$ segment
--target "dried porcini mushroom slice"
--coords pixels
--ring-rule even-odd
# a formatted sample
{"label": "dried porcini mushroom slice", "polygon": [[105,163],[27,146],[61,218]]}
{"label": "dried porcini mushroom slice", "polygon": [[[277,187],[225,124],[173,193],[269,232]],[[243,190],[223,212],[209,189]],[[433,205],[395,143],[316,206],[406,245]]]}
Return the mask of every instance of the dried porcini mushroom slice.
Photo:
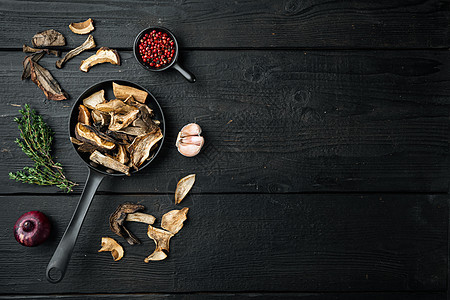
{"label": "dried porcini mushroom slice", "polygon": [[148,93],[140,89],[124,85],[116,84],[118,83],[113,82],[113,91],[116,98],[122,100],[126,100],[130,95],[133,96],[134,100],[139,101],[137,102],[145,103]]}
{"label": "dried porcini mushroom slice", "polygon": [[136,212],[137,213],[129,214],[127,215],[126,220],[127,221],[138,222],[145,223],[151,225],[155,222],[156,218],[153,216],[148,214]]}
{"label": "dried porcini mushroom slice", "polygon": [[130,175],[129,171],[129,167],[110,157],[103,154],[96,150],[90,155],[89,159],[94,162],[104,166],[113,170],[115,170],[125,174],[129,176]]}
{"label": "dried porcini mushroom slice", "polygon": [[62,46],[66,45],[64,36],[60,33],[52,29],[50,29],[45,31],[35,34],[32,39],[32,43],[34,47],[56,46]]}
{"label": "dried porcini mushroom slice", "polygon": [[70,137],[70,141],[75,145],[83,145],[83,142],[73,137]]}
{"label": "dried porcini mushroom slice", "polygon": [[53,77],[49,71],[43,67],[33,60],[29,60],[30,68],[31,79],[44,93],[47,99],[52,100],[56,100],[56,101],[68,99],[68,95],[62,89],[57,81]]}
{"label": "dried porcini mushroom slice", "polygon": [[138,109],[134,107],[124,103],[123,101],[116,99],[107,102],[98,104],[95,108],[96,110],[107,113],[113,112],[118,113],[125,113],[138,110]]}
{"label": "dried porcini mushroom slice", "polygon": [[23,71],[21,79],[23,80],[29,78],[31,75],[31,61],[38,62],[45,54],[44,50],[30,55],[26,56],[23,61]]}
{"label": "dried porcini mushroom slice", "polygon": [[140,244],[140,241],[126,228],[124,224],[128,215],[129,214],[133,214],[146,208],[143,205],[131,203],[123,203],[118,206],[115,211],[111,214],[109,219],[110,223],[110,229],[116,234],[121,237],[125,238],[130,245]]}
{"label": "dried porcini mushroom slice", "polygon": [[88,109],[83,105],[79,105],[79,109],[78,122],[79,122],[86,125],[91,125],[90,113]]}
{"label": "dried porcini mushroom slice", "polygon": [[110,251],[114,261],[118,261],[119,260],[123,257],[124,253],[124,251],[121,245],[113,239],[108,237],[102,237],[101,244],[102,248],[97,252],[101,252]]}
{"label": "dried porcini mushroom slice", "polygon": [[95,107],[99,104],[103,103],[106,101],[104,95],[105,95],[105,91],[104,90],[100,90],[100,91],[94,93],[88,97],[84,99],[83,100],[83,105],[91,109],[95,109]]}
{"label": "dried porcini mushroom slice", "polygon": [[75,128],[75,132],[76,138],[80,140],[81,141],[89,143],[101,148],[108,149],[106,150],[111,150],[115,148],[115,143],[109,141],[92,127],[78,122]]}
{"label": "dried porcini mushroom slice", "polygon": [[92,35],[89,35],[85,42],[84,43],[68,52],[64,57],[56,62],[56,67],[58,68],[62,68],[65,63],[74,57],[85,51],[93,48],[97,46],[96,45],[94,39]]}
{"label": "dried porcini mushroom slice", "polygon": [[139,110],[134,110],[136,111],[131,111],[125,114],[121,114],[111,113],[111,120],[110,124],[108,128],[109,130],[116,131],[128,126],[129,125],[136,119],[139,113]]}
{"label": "dried porcini mushroom slice", "polygon": [[161,225],[162,228],[174,234],[175,234],[181,230],[183,226],[184,221],[187,219],[187,215],[189,208],[186,207],[180,210],[173,210],[163,215]]}
{"label": "dried porcini mushroom slice", "polygon": [[176,146],[181,154],[187,157],[192,157],[198,154],[203,146],[204,142],[204,138],[200,135],[202,131],[199,125],[195,123],[191,123],[184,126],[179,133],[176,142]]}
{"label": "dried porcini mushroom slice", "polygon": [[76,23],[71,23],[69,26],[70,29],[73,33],[78,34],[87,34],[91,32],[95,29],[93,25],[93,20],[90,18],[85,21]]}
{"label": "dried porcini mushroom slice", "polygon": [[117,148],[117,152],[115,156],[114,155],[114,159],[123,164],[126,164],[129,160],[126,149],[126,147],[122,145],[118,145]]}
{"label": "dried porcini mushroom slice", "polygon": [[132,166],[136,169],[143,164],[143,162],[149,158],[151,149],[157,142],[163,138],[162,132],[159,127],[156,131],[149,133],[145,135],[136,137],[133,142],[128,149],[130,155]]}
{"label": "dried porcini mushroom slice", "polygon": [[154,241],[156,245],[156,247],[153,253],[143,260],[147,263],[150,261],[159,261],[165,259],[167,256],[166,252],[170,251],[169,250],[169,246],[170,238],[174,236],[174,234],[161,229],[155,228],[150,225],[149,224],[147,235]]}
{"label": "dried porcini mushroom slice", "polygon": [[34,53],[43,51],[44,52],[48,54],[52,54],[58,57],[60,56],[60,51],[56,50],[46,49],[39,49],[30,47],[24,44],[22,50],[26,53]]}
{"label": "dried porcini mushroom slice", "polygon": [[80,70],[84,72],[88,72],[91,67],[98,64],[108,62],[114,65],[120,65],[120,58],[117,51],[106,47],[101,47],[96,53],[85,60],[82,61],[80,66]]}
{"label": "dried porcini mushroom slice", "polygon": [[196,176],[194,173],[183,178],[178,182],[175,193],[175,204],[179,204],[181,202],[191,189],[195,182],[195,178]]}

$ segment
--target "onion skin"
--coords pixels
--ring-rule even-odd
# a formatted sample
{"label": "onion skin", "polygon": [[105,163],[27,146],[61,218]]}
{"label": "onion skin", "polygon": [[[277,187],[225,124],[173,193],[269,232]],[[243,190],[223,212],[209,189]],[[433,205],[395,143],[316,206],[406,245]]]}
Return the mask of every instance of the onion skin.
{"label": "onion skin", "polygon": [[48,239],[51,230],[51,226],[49,221],[47,217],[41,212],[37,211],[31,211],[22,215],[16,222],[14,226],[14,234],[15,238],[21,245],[29,247],[37,246],[41,244]]}

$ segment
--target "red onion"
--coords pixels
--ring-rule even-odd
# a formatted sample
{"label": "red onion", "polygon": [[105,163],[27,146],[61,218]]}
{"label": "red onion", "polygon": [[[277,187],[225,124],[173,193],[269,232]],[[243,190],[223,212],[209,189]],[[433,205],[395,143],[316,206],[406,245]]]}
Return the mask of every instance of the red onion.
{"label": "red onion", "polygon": [[31,211],[22,215],[16,222],[14,226],[14,235],[17,241],[21,244],[29,247],[36,246],[44,242],[49,237],[51,228],[50,223],[48,219],[42,212],[36,211]]}

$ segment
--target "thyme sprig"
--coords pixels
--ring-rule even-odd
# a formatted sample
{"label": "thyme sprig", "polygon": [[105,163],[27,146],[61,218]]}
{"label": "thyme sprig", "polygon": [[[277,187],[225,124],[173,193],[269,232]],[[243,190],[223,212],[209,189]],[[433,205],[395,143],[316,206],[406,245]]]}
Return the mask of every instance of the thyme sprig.
{"label": "thyme sprig", "polygon": [[19,171],[15,173],[9,172],[10,179],[25,183],[41,185],[55,185],[65,192],[71,192],[76,183],[67,179],[63,173],[63,169],[60,163],[54,161],[51,155],[51,147],[53,140],[53,133],[47,124],[43,121],[42,116],[38,115],[35,111],[30,109],[29,105],[25,104],[24,109],[19,111],[23,117],[13,119],[18,125],[21,139],[15,141],[26,155],[35,163],[34,167],[24,167],[23,171]]}

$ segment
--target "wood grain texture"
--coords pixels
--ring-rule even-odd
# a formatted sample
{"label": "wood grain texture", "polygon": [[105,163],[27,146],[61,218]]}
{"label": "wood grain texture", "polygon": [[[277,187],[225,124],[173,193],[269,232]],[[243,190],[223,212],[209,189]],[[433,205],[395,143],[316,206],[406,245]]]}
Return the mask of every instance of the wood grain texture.
{"label": "wood grain texture", "polygon": [[[169,258],[164,261],[145,264],[142,259],[154,250],[154,243],[146,237],[146,225],[134,223],[128,227],[144,244],[136,246],[127,245],[117,237],[126,250],[122,261],[114,262],[108,253],[97,253],[102,235],[116,237],[109,231],[108,216],[120,202],[138,201],[146,206],[148,212],[157,217],[157,227],[164,213],[175,208],[171,196],[96,196],[83,226],[65,278],[60,284],[50,284],[44,278],[44,270],[70,218],[78,200],[76,196],[60,195],[51,197],[29,196],[1,196],[2,209],[0,213],[0,266],[5,272],[0,272],[0,290],[2,294],[30,294],[190,292],[340,291],[445,291],[447,287],[447,232],[448,210],[447,196],[415,195],[189,195],[182,204],[190,209],[185,227],[171,240]],[[20,245],[13,238],[12,227],[17,217],[31,209],[41,211],[48,215],[54,227],[50,241],[36,248],[27,248]]]}
{"label": "wood grain texture", "polygon": [[445,1],[434,0],[428,1],[423,0],[339,1],[312,0],[302,1],[291,0],[277,1],[187,1],[183,0],[171,1],[98,1],[76,2],[67,0],[55,2],[51,1],[9,1],[1,0],[0,5],[0,48],[20,48],[23,43],[28,43],[36,32],[51,28],[58,30],[66,36],[69,47],[75,47],[82,43],[85,37],[72,34],[68,27],[69,23],[81,21],[90,17],[95,20],[95,39],[99,45],[111,47],[131,47],[135,36],[144,28],[156,25],[169,27],[180,39],[183,47],[224,47],[228,48],[257,47],[344,48],[448,48],[450,39],[448,28],[448,21],[450,17],[450,5]]}
{"label": "wood grain texture", "polygon": [[47,299],[77,300],[82,299],[112,299],[116,300],[121,299],[131,299],[135,300],[150,299],[196,299],[205,300],[212,299],[216,300],[221,299],[291,299],[314,300],[377,300],[381,299],[386,300],[442,300],[447,299],[445,292],[398,292],[394,293],[382,292],[350,293],[266,293],[252,292],[254,293],[188,293],[166,294],[103,294],[67,295],[28,295],[0,296],[0,299],[21,299],[25,298],[30,300]]}
{"label": "wood grain texture", "polygon": [[[193,193],[250,192],[264,193],[345,191],[447,192],[449,184],[448,132],[450,95],[450,76],[448,52],[404,51],[317,51],[307,52],[285,51],[188,51],[182,53],[183,63],[197,75],[198,83],[189,84],[173,70],[159,74],[151,73],[139,67],[129,51],[120,51],[124,65],[118,67],[107,64],[96,66],[87,74],[78,71],[77,66],[90,53],[85,53],[69,62],[63,70],[55,70],[53,56],[40,60],[54,75],[74,99],[88,87],[100,81],[113,78],[130,80],[150,89],[162,105],[167,120],[167,134],[165,144],[158,158],[146,169],[130,178],[108,179],[101,184],[100,191],[128,193],[172,193],[178,180],[187,174],[196,173],[198,180]],[[0,53],[0,91],[3,102],[0,118],[0,165],[0,192],[4,194],[21,192],[38,193],[52,193],[55,189],[17,183],[8,179],[7,171],[17,171],[30,162],[14,143],[18,133],[13,118],[18,115],[18,105],[28,103],[42,114],[56,133],[55,154],[65,167],[69,177],[80,183],[77,192],[81,191],[87,172],[68,141],[67,120],[73,100],[59,102],[45,101],[42,93],[32,82],[20,81],[22,53],[4,51]],[[178,130],[185,124],[195,121],[203,127],[206,144],[200,155],[194,158],[181,157],[174,146]]]}

